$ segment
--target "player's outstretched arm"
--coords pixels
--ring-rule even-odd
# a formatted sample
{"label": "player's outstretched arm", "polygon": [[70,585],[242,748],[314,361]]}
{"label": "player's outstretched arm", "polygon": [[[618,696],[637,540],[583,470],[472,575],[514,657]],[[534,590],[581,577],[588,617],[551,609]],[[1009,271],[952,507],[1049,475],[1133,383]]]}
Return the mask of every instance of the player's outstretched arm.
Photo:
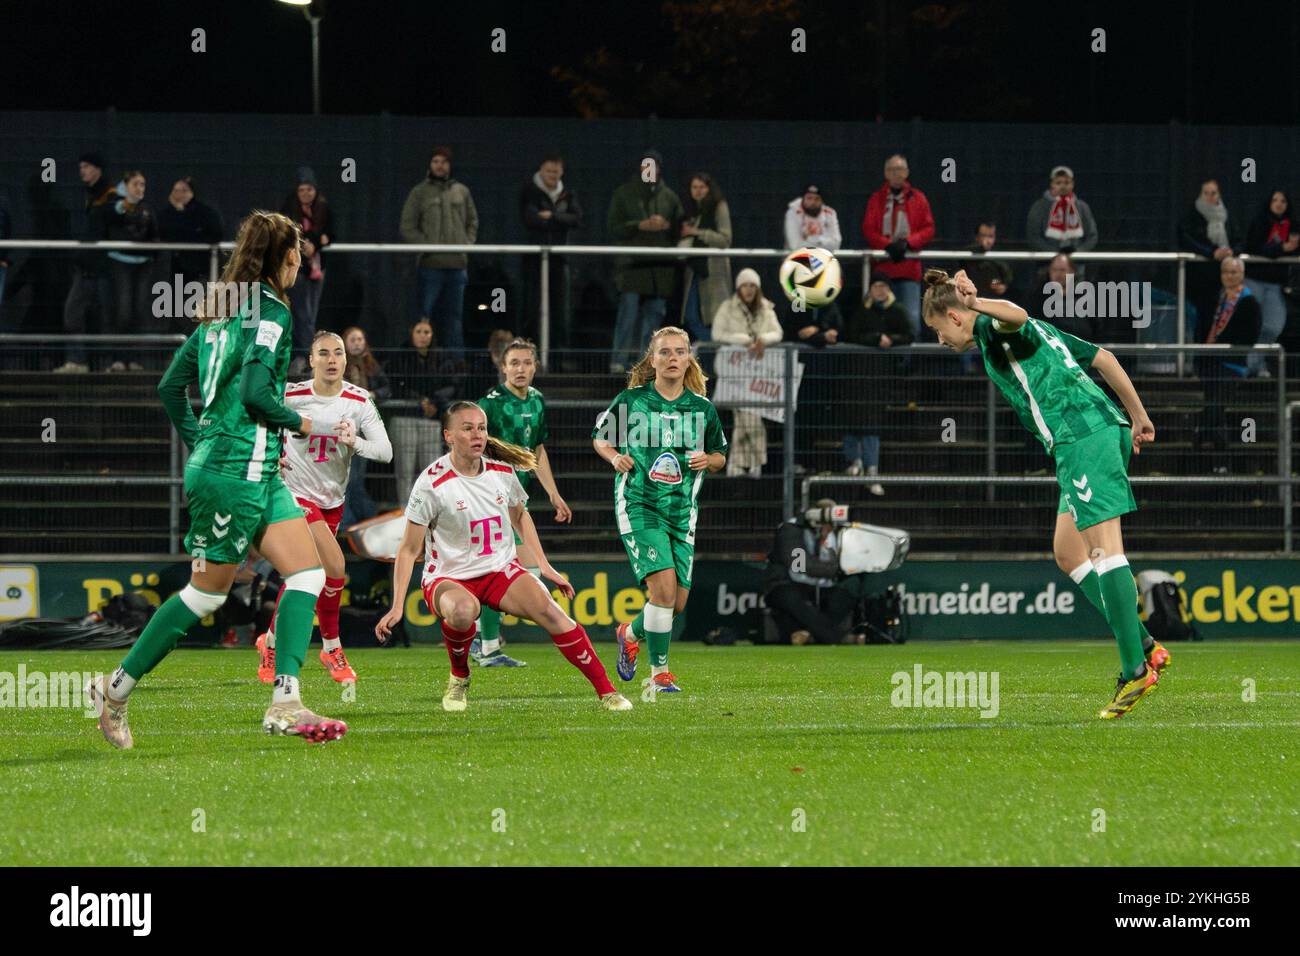
{"label": "player's outstretched arm", "polygon": [[1154,427],[1129,377],[1113,353],[1103,348],[1099,348],[1091,364],[1099,373],[1119,399],[1128,413],[1132,424],[1132,440],[1134,453],[1140,453],[1140,446],[1155,441],[1155,432]]}
{"label": "player's outstretched arm", "polygon": [[510,521],[524,543],[534,556],[542,577],[556,585],[567,598],[572,599],[576,590],[549,562],[545,555],[532,518],[522,504],[509,506]]}
{"label": "player's outstretched arm", "polygon": [[398,549],[394,564],[391,608],[378,623],[375,630],[376,636],[382,644],[386,642],[396,624],[402,620],[410,579],[416,560],[422,557],[424,540],[427,531],[427,527],[408,520],[403,537]]}

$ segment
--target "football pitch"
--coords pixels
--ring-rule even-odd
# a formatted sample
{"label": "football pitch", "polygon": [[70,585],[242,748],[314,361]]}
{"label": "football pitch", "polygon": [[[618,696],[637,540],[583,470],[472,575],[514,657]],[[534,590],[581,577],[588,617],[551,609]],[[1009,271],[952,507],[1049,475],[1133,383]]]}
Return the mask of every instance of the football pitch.
{"label": "football pitch", "polygon": [[[624,688],[637,706],[631,714],[602,712],[584,680],[547,644],[511,644],[528,669],[475,671],[468,712],[448,715],[439,707],[448,664],[442,647],[354,651],[349,655],[360,677],[353,702],[343,702],[311,650],[303,674],[307,705],[350,724],[347,738],[324,746],[262,735],[259,722],[271,694],[256,681],[253,651],[177,651],[146,679],[130,700],[135,749],[114,752],[78,706],[0,708],[1,865],[711,865],[1300,865],[1300,644],[1246,641],[1178,645],[1157,689],[1121,721],[1101,721],[1094,716],[1113,690],[1118,658],[1111,643],[1095,642],[938,642],[884,647],[780,648],[674,646],[673,669],[686,692],[643,704],[638,683]],[[996,707],[900,706],[901,674],[912,675],[938,671],[997,675]],[[0,673],[110,672],[122,652],[4,652]],[[597,647],[612,675],[613,645]]]}

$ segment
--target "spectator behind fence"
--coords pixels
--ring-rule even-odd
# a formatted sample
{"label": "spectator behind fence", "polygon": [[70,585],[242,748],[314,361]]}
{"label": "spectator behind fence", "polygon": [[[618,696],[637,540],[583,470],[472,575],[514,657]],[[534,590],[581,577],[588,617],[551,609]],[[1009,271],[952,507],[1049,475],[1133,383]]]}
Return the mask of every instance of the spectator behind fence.
{"label": "spectator behind fence", "polygon": [[[83,373],[89,371],[85,343],[79,339],[88,332],[87,314],[96,314],[101,329],[105,331],[111,326],[113,300],[107,260],[100,250],[89,250],[78,254],[74,262],[74,278],[64,305],[63,332],[74,339],[66,346],[64,364],[53,370],[57,373]],[[106,210],[118,198],[113,184],[107,182],[104,172],[106,161],[101,153],[92,151],[82,154],[79,161],[79,174],[83,187],[83,213],[76,238],[85,241],[104,240],[106,233]]]}
{"label": "spectator behind fence", "polygon": [[[783,335],[773,302],[762,295],[760,275],[750,267],[738,272],[735,281],[735,293],[719,305],[712,321],[713,339],[719,343],[745,347],[754,358],[761,359],[767,346],[779,343]],[[767,441],[765,420],[756,410],[736,409],[726,475],[735,477],[743,474],[755,478],[760,477],[767,460]]]}
{"label": "spectator behind fence", "polygon": [[[161,242],[216,243],[222,239],[223,225],[219,212],[196,198],[196,187],[192,177],[187,175],[176,179],[168,196],[168,203],[158,214],[158,231]],[[165,279],[170,282],[179,274],[182,285],[194,281],[206,283],[210,276],[210,253],[201,251],[175,251],[170,254],[170,267]],[[173,317],[172,331],[191,330],[193,316]]]}
{"label": "spectator behind fence", "polygon": [[389,360],[387,368],[393,398],[407,404],[392,406],[385,412],[392,430],[394,450],[393,463],[397,503],[405,502],[419,473],[443,454],[439,416],[451,397],[452,387],[439,382],[437,355],[432,347],[433,331],[428,319],[421,318],[412,325],[408,344]]}
{"label": "spectator behind fence", "polygon": [[842,246],[842,233],[835,209],[826,204],[817,185],[811,184],[806,187],[802,196],[790,201],[786,209],[783,222],[785,249],[792,250],[807,247],[822,248],[832,252],[837,251]]}
{"label": "spectator behind fence", "polygon": [[924,194],[910,184],[908,163],[905,157],[895,154],[886,160],[884,168],[885,182],[868,200],[862,223],[862,233],[870,248],[887,250],[890,262],[872,261],[872,273],[885,277],[908,314],[914,340],[919,339],[921,330],[920,307],[921,263],[919,259],[905,259],[907,251],[920,252],[934,239],[935,225],[928,200]]}
{"label": "spectator behind fence", "polygon": [[[675,287],[675,267],[669,258],[619,258],[615,264],[619,301],[608,370],[619,374],[636,362],[648,346],[652,335],[665,319],[667,302]],[[671,247],[683,216],[683,207],[678,197],[666,183],[662,156],[655,149],[643,150],[636,174],[615,189],[609,206],[607,228],[612,244],[626,246]]]}
{"label": "spectator behind fence", "polygon": [[[470,190],[451,176],[452,153],[449,146],[439,145],[432,152],[425,180],[411,189],[401,213],[400,232],[404,242],[468,245],[477,243],[478,215]],[[419,315],[430,318],[436,337],[436,344],[444,359],[444,365],[464,368],[463,304],[467,278],[467,256],[463,253],[422,253],[418,261],[418,291]]]}
{"label": "spectator behind fence", "polygon": [[782,640],[798,646],[814,642],[821,644],[865,644],[865,636],[854,631],[856,612],[866,596],[867,573],[846,575],[840,570],[839,535],[831,514],[836,505],[832,499],[821,499],[801,515],[784,521],[777,530],[764,577],[764,604],[770,610]]}
{"label": "spectator behind fence", "polygon": [[[118,335],[162,331],[165,324],[153,316],[152,302],[153,254],[127,250],[112,250],[107,253],[113,293],[111,333]],[[115,191],[117,197],[105,211],[105,239],[112,241],[158,242],[158,226],[156,216],[145,202],[146,178],[139,169],[125,172]],[[108,353],[112,359],[108,371],[143,370],[140,352],[120,343],[109,346]]]}
{"label": "spectator behind fence", "polygon": [[[1079,279],[1076,265],[1068,254],[1060,253],[1050,259],[1047,264],[1036,271],[1035,280],[1025,297],[1025,307],[1031,316],[1045,320],[1064,332],[1089,341],[1094,341],[1103,335],[1100,324],[1091,317],[1065,314],[1064,302],[1072,296],[1070,278]],[[1032,436],[1034,444],[1041,446],[1037,439]]]}
{"label": "spectator behind fence", "polygon": [[992,219],[985,219],[978,224],[975,240],[968,248],[978,258],[966,265],[967,273],[975,284],[979,297],[1001,299],[1005,298],[1013,282],[1013,270],[1009,262],[988,256],[995,247],[997,239],[997,225]]}
{"label": "spectator behind fence", "polygon": [[799,356],[805,369],[798,394],[798,419],[800,426],[796,428],[796,474],[804,474],[811,468],[815,473],[831,467],[818,452],[819,440],[839,435],[839,429],[832,424],[839,413],[844,394],[841,363],[831,353],[836,352],[843,330],[843,319],[837,301],[828,306],[803,312],[791,310],[790,317],[791,338],[814,349]]}
{"label": "spectator behind fence", "polygon": [[[1262,324],[1262,314],[1258,299],[1244,282],[1244,265],[1238,257],[1228,256],[1220,262],[1221,288],[1215,307],[1202,317],[1198,326],[1196,341],[1203,344],[1254,345],[1258,341]],[[1195,365],[1204,391],[1204,405],[1197,440],[1198,452],[1208,443],[1216,453],[1214,473],[1225,474],[1229,471],[1221,454],[1226,448],[1228,434],[1236,427],[1226,419],[1226,402],[1233,383],[1247,374],[1247,357],[1239,354],[1224,356],[1199,354]]]}
{"label": "spectator behind fence", "polygon": [[1179,249],[1203,256],[1212,261],[1187,263],[1185,267],[1186,298],[1194,307],[1196,316],[1202,316],[1212,308],[1219,289],[1220,262],[1235,252],[1228,210],[1223,202],[1218,182],[1212,178],[1201,183],[1199,195],[1185,214],[1179,225]]}
{"label": "spectator behind fence", "polygon": [[1071,253],[1092,250],[1098,243],[1098,229],[1089,205],[1074,194],[1074,172],[1067,166],[1060,165],[1053,168],[1049,178],[1049,189],[1031,206],[1027,219],[1027,236],[1030,247],[1039,251]]}
{"label": "spectator behind fence", "polygon": [[[1247,232],[1245,250],[1249,255],[1270,258],[1295,255],[1300,245],[1300,226],[1291,208],[1288,195],[1281,189],[1272,190],[1268,201],[1251,222]],[[1286,326],[1287,306],[1283,291],[1290,269],[1289,265],[1252,262],[1247,271],[1247,284],[1259,301],[1262,321],[1258,344],[1275,344]],[[1263,378],[1271,378],[1263,354],[1249,356],[1250,374]]]}
{"label": "spectator behind fence", "polygon": [[335,231],[333,217],[325,197],[318,190],[314,172],[308,165],[297,168],[297,185],[295,191],[287,196],[281,209],[282,213],[298,226],[301,234],[301,252],[302,262],[295,284],[288,290],[293,319],[293,369],[289,373],[291,378],[306,374],[306,363],[316,331],[319,308],[325,277],[321,253],[333,240]]}
{"label": "spectator behind fence", "polygon": [[[884,401],[879,396],[892,392],[895,380],[903,369],[902,363],[892,359],[885,361],[878,355],[871,355],[864,367],[864,381],[869,387],[854,390],[845,404],[846,425],[854,430],[843,435],[844,458],[847,463],[845,474],[852,476],[876,476],[879,472],[881,419],[884,413]],[[884,278],[874,278],[860,306],[846,319],[844,342],[882,349],[894,349],[912,344],[913,340],[908,316]],[[885,494],[883,486],[873,481],[868,491],[877,497]]]}
{"label": "spectator behind fence", "polygon": [[[679,325],[687,330],[693,342],[707,342],[711,340],[710,327],[719,308],[732,297],[731,266],[728,257],[698,257],[687,259],[684,269],[684,291]],[[691,177],[688,196],[684,204],[684,220],[681,224],[679,246],[688,247],[729,248],[732,242],[732,231],[729,205],[717,184],[708,173],[698,172]]]}
{"label": "spectator behind fence", "polygon": [[[344,376],[346,381],[368,390],[377,405],[384,405],[392,396],[392,390],[383,368],[370,351],[365,333],[357,326],[346,328],[342,335],[347,355],[347,363]],[[353,460],[346,492],[344,509],[340,524],[343,528],[374,516],[378,509],[364,486],[369,461],[358,454]],[[399,503],[405,499],[399,497]]]}
{"label": "spectator behind fence", "polygon": [[[583,227],[583,212],[576,195],[563,180],[565,170],[562,157],[557,153],[548,153],[529,181],[523,184],[519,197],[520,218],[530,244],[557,246],[568,244],[570,233]],[[561,332],[561,341],[567,345],[571,335],[571,316],[569,312],[569,272],[568,257],[551,255],[548,261],[549,301],[552,330]],[[540,326],[540,257],[524,257],[526,284],[526,300],[519,327],[528,335],[533,335]]]}

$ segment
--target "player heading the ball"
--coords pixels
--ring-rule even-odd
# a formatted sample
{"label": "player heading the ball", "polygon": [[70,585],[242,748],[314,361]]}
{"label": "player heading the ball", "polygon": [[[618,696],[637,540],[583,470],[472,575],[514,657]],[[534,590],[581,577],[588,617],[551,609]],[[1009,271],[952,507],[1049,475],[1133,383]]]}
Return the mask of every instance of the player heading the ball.
{"label": "player heading the ball", "polygon": [[[1127,473],[1130,456],[1155,439],[1154,427],[1127,374],[1112,353],[1033,317],[1013,302],[980,298],[964,270],[951,277],[940,269],[926,271],[922,316],[942,344],[958,352],[979,348],[988,374],[1029,430],[1038,437],[1055,463],[1061,493],[1054,537],[1055,558],[1106,620],[1118,644],[1122,670],[1112,700],[1098,713],[1103,720],[1121,717],[1155,687],[1169,659],[1168,652],[1148,635],[1137,614],[1137,591],[1124,551],[1119,517],[1137,509]],[[1128,410],[1127,419],[1085,370],[1095,367]]]}

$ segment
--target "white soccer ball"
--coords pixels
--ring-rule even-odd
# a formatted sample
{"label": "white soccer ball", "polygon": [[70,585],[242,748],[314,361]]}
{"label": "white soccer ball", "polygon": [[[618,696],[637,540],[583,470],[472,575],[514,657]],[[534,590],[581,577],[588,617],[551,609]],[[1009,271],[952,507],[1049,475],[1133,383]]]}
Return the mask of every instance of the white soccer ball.
{"label": "white soccer ball", "polygon": [[842,289],[843,280],[839,263],[833,254],[827,250],[819,248],[802,248],[788,255],[781,264],[779,275],[780,286],[790,300],[796,304],[802,302],[807,308],[821,308],[833,302]]}

